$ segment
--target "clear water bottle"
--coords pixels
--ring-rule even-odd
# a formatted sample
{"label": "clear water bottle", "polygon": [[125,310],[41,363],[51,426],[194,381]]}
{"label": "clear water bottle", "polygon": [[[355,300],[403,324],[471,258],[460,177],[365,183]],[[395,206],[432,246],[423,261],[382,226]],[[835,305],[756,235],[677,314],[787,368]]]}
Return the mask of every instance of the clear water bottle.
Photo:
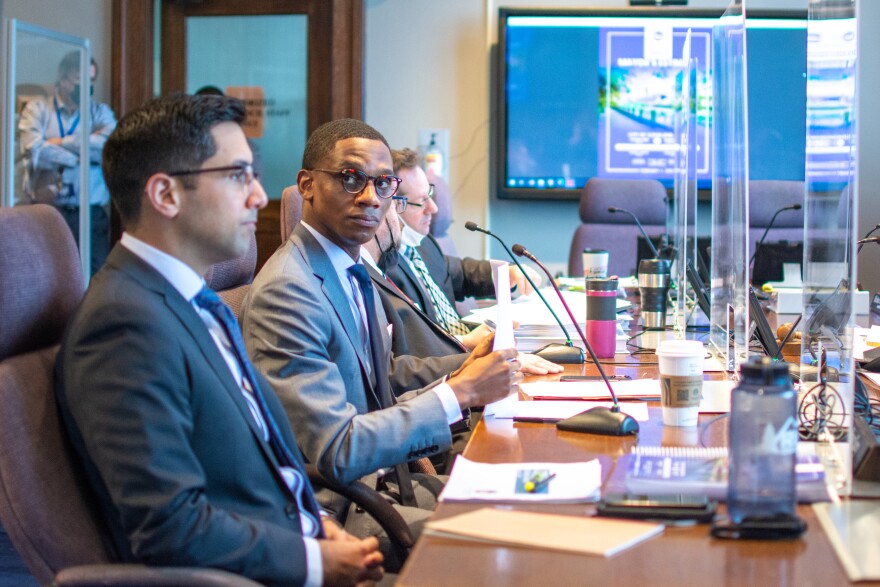
{"label": "clear water bottle", "polygon": [[798,438],[796,393],[786,364],[763,357],[751,357],[749,361],[741,366],[741,377],[739,385],[732,392],[729,445],[730,449],[728,512],[732,522],[739,524],[746,518],[771,518],[782,515],[794,516],[796,503],[796,450]]}

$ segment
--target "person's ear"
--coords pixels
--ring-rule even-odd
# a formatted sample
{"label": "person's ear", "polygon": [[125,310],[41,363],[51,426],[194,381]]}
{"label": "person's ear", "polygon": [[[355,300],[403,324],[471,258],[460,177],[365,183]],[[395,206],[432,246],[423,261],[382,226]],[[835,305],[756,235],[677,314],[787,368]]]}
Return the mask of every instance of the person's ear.
{"label": "person's ear", "polygon": [[180,213],[182,198],[182,187],[179,180],[164,173],[156,173],[147,180],[145,188],[145,193],[147,204],[163,217],[170,218],[176,217]]}
{"label": "person's ear", "polygon": [[313,192],[314,182],[314,176],[312,172],[302,168],[298,173],[297,178],[297,185],[303,201],[311,201],[314,196]]}

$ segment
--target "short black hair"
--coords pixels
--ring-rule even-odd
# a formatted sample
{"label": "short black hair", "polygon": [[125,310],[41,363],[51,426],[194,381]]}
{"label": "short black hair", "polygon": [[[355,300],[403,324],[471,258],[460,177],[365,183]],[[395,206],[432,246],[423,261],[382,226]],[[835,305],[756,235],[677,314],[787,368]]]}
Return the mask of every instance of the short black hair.
{"label": "short black hair", "polygon": [[314,169],[326,156],[334,150],[338,141],[353,138],[361,138],[380,141],[390,150],[387,140],[379,131],[362,121],[350,118],[333,120],[318,127],[308,138],[304,151],[302,163],[302,168],[308,170]]}
{"label": "short black hair", "polygon": [[[244,105],[240,100],[224,96],[193,96],[177,93],[149,101],[124,116],[108,139],[103,150],[102,170],[112,201],[125,225],[136,224],[139,219],[144,190],[148,179],[158,172],[169,173],[182,170],[197,169],[216,152],[216,145],[210,132],[214,126],[223,122],[243,123],[246,113]],[[184,182],[196,180],[186,176],[180,176]]]}
{"label": "short black hair", "polygon": [[[80,70],[81,50],[73,50],[65,55],[59,64],[58,73],[58,79],[61,80],[67,78],[71,72],[78,71]],[[96,68],[96,74],[98,69],[97,64],[94,58],[91,58],[91,65]]]}

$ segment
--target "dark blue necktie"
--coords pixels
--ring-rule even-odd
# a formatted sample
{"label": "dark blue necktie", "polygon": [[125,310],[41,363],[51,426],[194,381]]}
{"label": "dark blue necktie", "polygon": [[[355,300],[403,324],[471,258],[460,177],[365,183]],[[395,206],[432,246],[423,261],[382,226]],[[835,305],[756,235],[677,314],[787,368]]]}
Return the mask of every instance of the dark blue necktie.
{"label": "dark blue necktie", "polygon": [[[376,381],[375,387],[380,405],[382,409],[390,407],[396,403],[391,392],[387,358],[381,338],[381,332],[376,313],[374,295],[372,282],[365,267],[358,263],[348,268],[348,272],[357,280],[363,297],[368,329],[369,349],[371,357],[372,371]],[[412,481],[406,463],[394,466],[397,479],[402,505],[418,507],[412,486]]]}
{"label": "dark blue necktie", "polygon": [[[261,390],[253,367],[247,355],[237,320],[231,310],[212,289],[203,287],[193,300],[197,305],[211,313],[224,329],[241,368],[243,376],[250,384],[261,415],[269,431],[269,443],[281,466],[290,468],[300,476],[295,485],[301,488],[299,492],[302,505],[307,513],[313,517],[319,536],[323,537],[323,532],[318,505],[310,486],[306,481],[307,477],[303,468],[301,459],[296,457],[286,443],[267,405]],[[291,488],[292,492],[297,493],[295,489]]]}

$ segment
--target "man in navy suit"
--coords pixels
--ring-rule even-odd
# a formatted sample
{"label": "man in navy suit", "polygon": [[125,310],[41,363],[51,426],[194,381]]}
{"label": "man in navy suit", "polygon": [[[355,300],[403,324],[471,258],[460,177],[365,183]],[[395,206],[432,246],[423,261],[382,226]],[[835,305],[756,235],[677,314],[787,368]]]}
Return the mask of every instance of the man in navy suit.
{"label": "man in navy suit", "polygon": [[382,578],[382,557],[376,539],[358,540],[345,533],[319,509],[303,468],[303,461],[284,411],[269,383],[250,366],[233,316],[204,285],[202,276],[212,264],[244,254],[255,229],[257,211],[266,205],[266,195],[254,173],[252,154],[240,125],[246,115],[242,102],[224,97],[174,95],[149,102],[124,117],[105,145],[103,168],[112,199],[126,228],[122,238],[94,279],[68,330],[58,358],[56,388],[60,412],[121,559],[149,564],[217,567],[272,585],[348,585]]}

